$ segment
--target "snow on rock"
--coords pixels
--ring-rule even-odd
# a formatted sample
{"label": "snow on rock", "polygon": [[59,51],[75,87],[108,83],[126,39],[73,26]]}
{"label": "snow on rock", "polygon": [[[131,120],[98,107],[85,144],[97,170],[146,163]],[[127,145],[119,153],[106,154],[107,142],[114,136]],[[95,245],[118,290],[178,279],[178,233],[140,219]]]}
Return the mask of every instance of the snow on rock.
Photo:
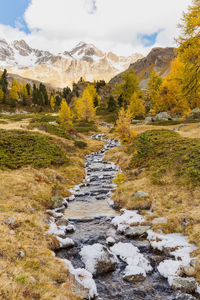
{"label": "snow on rock", "polygon": [[175,259],[180,260],[185,263],[189,263],[191,259],[190,254],[198,248],[194,245],[189,243],[187,237],[180,234],[175,233],[169,234],[160,234],[156,233],[149,229],[148,234],[148,240],[149,240],[152,247],[161,251],[164,251],[165,249],[169,249],[169,253],[175,257]]}
{"label": "snow on rock", "polygon": [[115,244],[116,242],[114,238],[113,237],[109,237],[106,239],[106,243],[110,246],[111,244],[111,246]]}
{"label": "snow on rock", "polygon": [[50,221],[49,227],[49,231],[48,229],[47,233],[50,234],[58,236],[61,235],[65,235],[66,226],[62,225],[61,226],[57,226],[55,222],[53,221],[51,223]]}
{"label": "snow on rock", "polygon": [[[139,249],[131,244],[132,243],[125,243],[119,242],[109,249],[116,255],[119,256],[121,260],[127,263],[132,268],[131,271],[132,270],[136,267],[140,268],[140,269],[134,269],[140,271],[141,274],[141,269],[144,271],[143,272],[142,274],[145,274],[153,270],[148,260],[140,253],[139,254]],[[130,268],[124,271],[126,272],[130,271]]]}
{"label": "snow on rock", "polygon": [[65,259],[63,259],[64,262],[69,270],[69,272],[75,276],[75,280],[79,283],[85,288],[88,289],[89,292],[88,297],[89,295],[89,299],[93,299],[94,297],[98,296],[97,291],[96,285],[91,273],[86,270],[81,268],[75,269],[71,263],[71,262]]}
{"label": "snow on rock", "polygon": [[75,246],[74,245],[74,241],[72,239],[68,238],[63,238],[65,239],[58,237],[57,236],[57,240],[58,240],[60,244],[60,248],[67,248]]}
{"label": "snow on rock", "polygon": [[145,279],[146,275],[146,273],[143,268],[135,266],[129,265],[125,269],[123,278],[128,281],[131,282],[143,281]]}
{"label": "snow on rock", "polygon": [[117,257],[107,249],[104,245],[100,244],[95,244],[91,245],[85,246],[81,249],[80,254],[87,270],[93,274],[98,274],[115,270],[117,266],[117,261],[118,263]]}
{"label": "snow on rock", "polygon": [[122,209],[124,210],[120,210],[124,213],[122,215],[118,216],[117,216],[113,219],[111,223],[116,227],[117,227],[117,230],[123,233],[131,224],[138,223],[140,224],[144,222],[145,220],[145,218],[137,213],[137,211],[128,210]]}
{"label": "snow on rock", "polygon": [[169,260],[165,260],[159,264],[157,268],[159,272],[163,277],[168,278],[172,277],[173,276],[177,276],[180,274],[178,274],[180,267],[182,264],[182,262],[181,261]]}

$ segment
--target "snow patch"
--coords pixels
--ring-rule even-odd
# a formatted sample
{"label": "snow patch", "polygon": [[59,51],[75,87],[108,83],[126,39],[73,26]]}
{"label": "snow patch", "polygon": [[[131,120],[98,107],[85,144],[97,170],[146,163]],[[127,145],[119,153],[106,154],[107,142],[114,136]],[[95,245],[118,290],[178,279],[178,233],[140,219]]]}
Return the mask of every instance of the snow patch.
{"label": "snow patch", "polygon": [[128,210],[122,209],[124,210],[120,210],[124,213],[122,215],[118,216],[117,216],[112,220],[111,224],[113,224],[116,228],[117,226],[118,231],[123,232],[132,224],[135,223],[140,223],[140,224],[144,222],[145,220],[145,218],[143,216],[139,215],[137,211]]}
{"label": "snow patch", "polygon": [[64,238],[57,237],[58,242],[59,240],[60,246],[61,248],[65,248],[74,246],[74,241],[72,239],[68,238],[62,239]]}

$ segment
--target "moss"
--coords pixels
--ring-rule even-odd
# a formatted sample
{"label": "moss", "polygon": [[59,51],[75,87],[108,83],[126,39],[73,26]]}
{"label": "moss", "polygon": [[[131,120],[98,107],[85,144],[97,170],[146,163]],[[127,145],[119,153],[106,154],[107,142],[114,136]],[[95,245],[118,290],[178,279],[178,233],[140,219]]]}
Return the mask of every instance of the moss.
{"label": "moss", "polygon": [[27,165],[31,165],[35,167],[46,167],[52,165],[60,165],[68,163],[69,160],[66,158],[65,154],[58,146],[53,143],[53,139],[36,133],[30,133],[22,131],[6,131],[0,130],[0,167],[1,169],[5,168],[16,169]]}
{"label": "moss", "polygon": [[183,138],[176,132],[168,130],[150,130],[138,135],[131,147],[134,154],[133,155],[130,167],[135,168],[140,168],[147,167],[153,183],[160,184],[165,184],[164,177],[168,172],[173,174],[177,183],[181,184],[200,185],[200,139],[195,139]]}
{"label": "moss", "polygon": [[16,280],[18,283],[25,284],[28,280],[27,275],[25,274],[20,274],[22,275],[18,275],[16,278]]}

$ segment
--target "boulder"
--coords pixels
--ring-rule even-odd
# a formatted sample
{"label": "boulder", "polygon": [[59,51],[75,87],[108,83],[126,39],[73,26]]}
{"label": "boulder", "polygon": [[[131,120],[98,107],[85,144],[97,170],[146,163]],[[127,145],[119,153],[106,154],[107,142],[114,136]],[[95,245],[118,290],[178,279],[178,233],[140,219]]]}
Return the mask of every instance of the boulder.
{"label": "boulder", "polygon": [[197,284],[194,278],[190,277],[186,278],[178,277],[173,277],[169,279],[169,282],[173,289],[177,290],[181,290],[182,292],[189,293],[194,293],[197,287]]}
{"label": "boulder", "polygon": [[149,194],[142,191],[139,191],[134,194],[134,198],[138,198],[149,197]]}
{"label": "boulder", "polygon": [[100,244],[94,244],[90,246],[84,246],[81,251],[80,254],[85,265],[85,268],[94,275],[111,272],[115,270],[117,267],[118,261],[115,255],[110,252],[104,245]]}
{"label": "boulder", "polygon": [[56,221],[56,225],[59,226],[68,226],[68,219],[63,217],[64,218],[61,218]]}
{"label": "boulder", "polygon": [[125,230],[125,236],[131,238],[139,237],[142,236],[147,235],[147,232],[150,228],[150,226],[144,226],[140,225],[142,226],[136,226],[130,227]]}
{"label": "boulder", "polygon": [[152,123],[153,121],[153,117],[146,117],[144,121],[144,125],[145,123],[146,125]]}
{"label": "boulder", "polygon": [[106,242],[108,245],[109,246],[113,246],[116,242],[114,238],[112,237],[108,237],[106,240]]}
{"label": "boulder", "polygon": [[65,232],[68,233],[72,233],[76,231],[74,230],[76,230],[74,225],[70,224],[66,227]]}
{"label": "boulder", "polygon": [[165,120],[163,121],[168,120],[172,120],[172,117],[166,112],[160,112],[160,113],[156,115],[153,119],[155,120],[153,121],[160,121]]}

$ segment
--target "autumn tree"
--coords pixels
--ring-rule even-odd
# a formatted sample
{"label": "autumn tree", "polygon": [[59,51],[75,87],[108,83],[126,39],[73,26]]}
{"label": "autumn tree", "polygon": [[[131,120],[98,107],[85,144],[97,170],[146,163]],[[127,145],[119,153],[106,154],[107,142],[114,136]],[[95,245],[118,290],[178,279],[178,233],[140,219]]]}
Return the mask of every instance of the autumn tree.
{"label": "autumn tree", "polygon": [[94,120],[96,111],[96,109],[94,105],[94,100],[97,95],[96,90],[93,86],[89,85],[88,85],[83,92],[82,97],[78,98],[75,99],[74,107],[76,115],[79,120],[91,121]]}
{"label": "autumn tree", "polygon": [[3,101],[4,97],[4,93],[2,89],[0,89],[0,103]]}
{"label": "autumn tree", "polygon": [[71,111],[65,99],[62,99],[62,100],[59,112],[59,119],[60,123],[64,126],[68,126],[72,125],[72,119],[71,121],[72,116],[71,115]]}
{"label": "autumn tree", "polygon": [[134,131],[131,128],[132,115],[129,109],[125,110],[126,109],[122,108],[121,109],[119,112],[118,119],[116,123],[115,133],[119,136],[120,140],[124,143],[129,143],[134,139],[136,135]]}
{"label": "autumn tree", "polygon": [[134,93],[133,94],[130,99],[130,104],[129,108],[133,118],[140,117],[144,117],[145,115],[145,108],[143,102],[143,100],[139,97],[137,93],[136,92]]}
{"label": "autumn tree", "polygon": [[55,97],[52,95],[50,99],[50,104],[52,111],[54,111],[56,102]]}
{"label": "autumn tree", "polygon": [[155,70],[152,70],[148,83],[148,93],[151,100],[152,104],[154,104],[156,98],[157,98],[160,87],[162,83],[162,79],[159,75]]}
{"label": "autumn tree", "polygon": [[184,66],[183,80],[182,83],[184,94],[190,104],[191,108],[196,106],[200,107],[200,50],[199,52],[200,46],[200,0],[193,0],[192,4],[189,8],[187,13],[184,14],[182,22],[180,26],[182,33],[178,40],[179,44],[178,53],[179,59],[183,62]]}
{"label": "autumn tree", "polygon": [[115,86],[115,90],[114,92],[118,99],[118,103],[119,101],[119,96],[120,98],[120,106],[126,107],[130,102],[130,100],[131,96],[135,93],[140,93],[139,82],[134,70],[130,69],[128,72],[124,72],[121,76],[122,82],[121,84],[116,84]]}

